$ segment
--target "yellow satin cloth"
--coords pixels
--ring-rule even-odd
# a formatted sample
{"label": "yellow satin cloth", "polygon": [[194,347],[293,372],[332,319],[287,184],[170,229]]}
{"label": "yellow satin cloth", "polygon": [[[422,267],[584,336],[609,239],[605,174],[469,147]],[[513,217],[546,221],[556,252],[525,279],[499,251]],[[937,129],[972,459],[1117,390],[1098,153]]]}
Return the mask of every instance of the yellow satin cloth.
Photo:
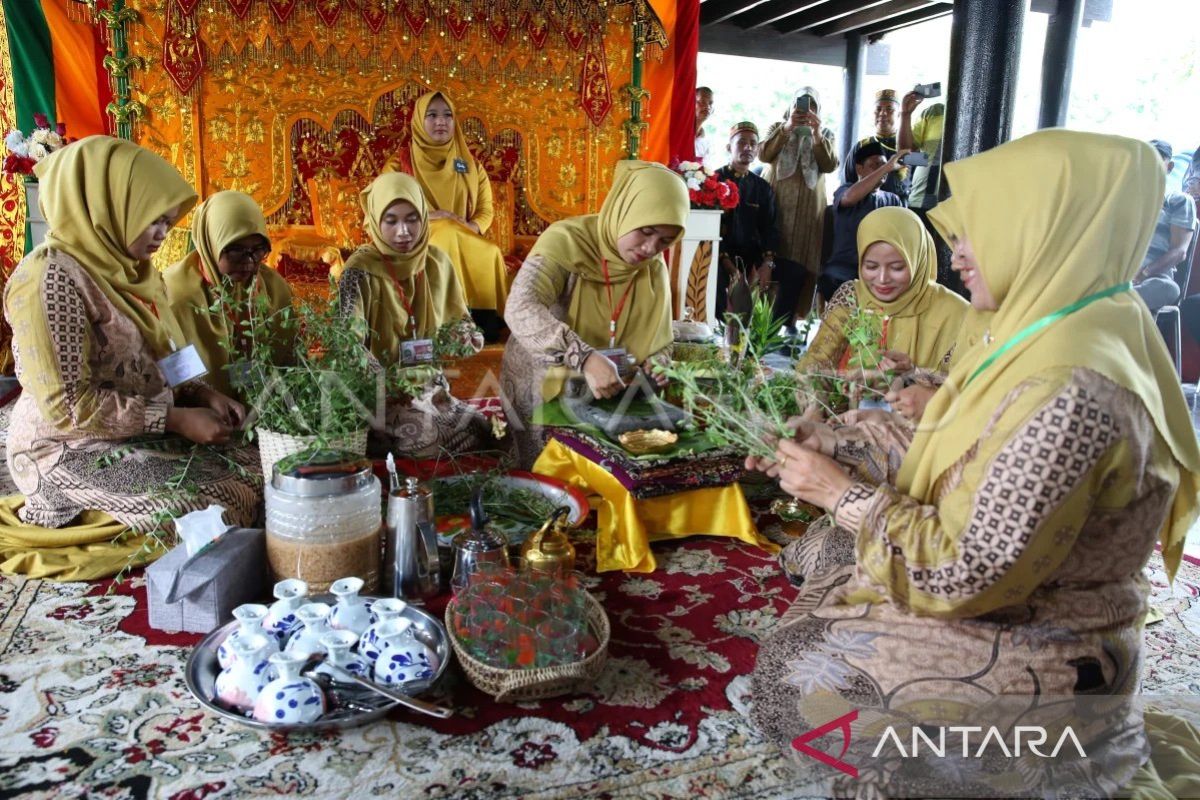
{"label": "yellow satin cloth", "polygon": [[470,308],[475,309],[494,310],[503,315],[509,288],[509,278],[503,256],[498,246],[484,237],[477,235],[457,222],[447,219],[435,219],[430,221],[430,233],[429,244],[445,252],[453,264]]}
{"label": "yellow satin cloth", "polygon": [[74,525],[56,529],[27,524],[19,520],[18,511],[24,504],[24,496],[15,495],[0,499],[0,573],[60,581],[81,581],[102,579],[116,574],[133,558],[133,566],[141,566],[154,560],[160,553],[139,554],[147,538],[142,534],[129,534],[119,542],[113,540],[130,529],[105,513],[97,511],[83,511]]}
{"label": "yellow satin cloth", "polygon": [[700,535],[732,537],[775,553],[779,548],[758,533],[740,486],[735,483],[728,486],[690,490],[662,497],[638,500],[634,498],[611,473],[552,438],[543,450],[533,468],[533,472],[557,478],[590,494],[599,496],[596,554],[597,571],[653,572],[658,566],[649,546],[651,542]]}

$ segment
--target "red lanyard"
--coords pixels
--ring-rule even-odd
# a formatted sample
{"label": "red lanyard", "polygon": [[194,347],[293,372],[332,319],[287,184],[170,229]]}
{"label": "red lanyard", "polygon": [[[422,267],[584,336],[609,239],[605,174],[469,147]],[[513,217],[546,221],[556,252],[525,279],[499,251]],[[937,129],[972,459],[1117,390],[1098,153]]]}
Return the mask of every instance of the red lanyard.
{"label": "red lanyard", "polygon": [[[417,323],[412,306],[403,288],[395,277],[391,275],[391,279],[399,297],[400,301],[408,316],[406,328],[411,328],[414,339],[416,335]],[[420,278],[419,273],[414,283],[414,289]]]}
{"label": "red lanyard", "polygon": [[630,281],[618,304],[614,308],[612,287],[606,260],[601,261],[610,308],[612,312],[609,324],[609,348],[616,348],[616,340],[617,322],[621,315],[625,304],[634,285],[635,281]]}

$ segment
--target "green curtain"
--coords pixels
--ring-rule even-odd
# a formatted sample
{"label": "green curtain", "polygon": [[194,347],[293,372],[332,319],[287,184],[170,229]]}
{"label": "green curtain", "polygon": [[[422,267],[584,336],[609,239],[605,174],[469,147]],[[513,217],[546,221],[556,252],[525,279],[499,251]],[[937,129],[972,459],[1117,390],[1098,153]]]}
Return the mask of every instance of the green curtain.
{"label": "green curtain", "polygon": [[50,32],[38,0],[3,0],[3,7],[8,34],[12,62],[13,86],[18,128],[28,134],[34,126],[34,113],[43,113],[52,118],[56,116],[55,80]]}
{"label": "green curtain", "polygon": [[[50,33],[39,0],[3,0],[2,5],[12,63],[13,90],[17,127],[27,135],[34,127],[34,113],[42,113],[51,118],[56,117],[55,80]],[[31,249],[32,239],[27,214],[25,236],[25,253]]]}

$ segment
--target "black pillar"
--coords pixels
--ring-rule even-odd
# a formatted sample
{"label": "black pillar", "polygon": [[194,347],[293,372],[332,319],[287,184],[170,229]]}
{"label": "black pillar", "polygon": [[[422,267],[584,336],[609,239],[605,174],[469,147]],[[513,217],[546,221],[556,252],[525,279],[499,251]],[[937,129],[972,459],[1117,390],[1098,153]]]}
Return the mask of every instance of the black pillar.
{"label": "black pillar", "polygon": [[[943,163],[963,159],[1001,144],[1010,138],[1017,83],[1022,29],[1026,5],[1025,0],[955,0],[951,42],[943,149]],[[957,274],[948,269],[949,251],[939,242],[939,282],[961,293],[965,293]],[[943,199],[953,192],[943,175],[939,194]]]}
{"label": "black pillar", "polygon": [[845,74],[844,85],[844,108],[842,126],[840,130],[843,164],[850,150],[858,139],[858,121],[861,104],[862,88],[865,76],[867,43],[862,35],[847,35],[846,40]]}
{"label": "black pillar", "polygon": [[1083,17],[1085,0],[1057,0],[1057,10],[1049,16],[1044,49],[1039,128],[1065,126],[1069,101],[1076,39]]}
{"label": "black pillar", "polygon": [[959,160],[1001,144],[1010,139],[1026,0],[956,0],[954,9],[945,128],[943,162]]}

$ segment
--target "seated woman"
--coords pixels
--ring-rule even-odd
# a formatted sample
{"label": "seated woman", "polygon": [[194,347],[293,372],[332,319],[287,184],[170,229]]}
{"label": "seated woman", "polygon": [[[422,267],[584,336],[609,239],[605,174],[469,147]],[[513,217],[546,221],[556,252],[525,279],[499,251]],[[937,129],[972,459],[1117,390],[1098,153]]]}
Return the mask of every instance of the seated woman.
{"label": "seated woman", "polygon": [[486,172],[470,153],[464,134],[456,122],[453,104],[444,92],[429,92],[417,99],[411,121],[411,141],[408,149],[398,152],[391,166],[416,177],[430,206],[430,243],[448,255],[467,300],[492,341],[499,335],[499,316],[504,313],[509,283],[505,262],[499,247],[484,236],[494,220],[492,188]]}
{"label": "seated woman", "polygon": [[[264,214],[252,197],[238,191],[221,191],[201,203],[194,213],[192,223],[192,244],[195,249],[163,272],[168,303],[188,342],[195,344],[208,370],[205,382],[224,394],[246,401],[238,387],[240,363],[250,356],[251,339],[241,322],[249,312],[269,325],[273,316],[292,305],[292,293],[287,281],[274,270],[261,263],[271,250]],[[210,309],[214,303],[225,298],[230,299],[235,306],[214,314]],[[284,357],[288,342],[276,341],[276,364]]]}
{"label": "seated woman", "polygon": [[[403,342],[432,339],[441,325],[468,317],[468,311],[457,276],[446,254],[430,243],[429,207],[415,178],[401,173],[386,173],[377,177],[360,196],[371,243],[358,248],[348,259],[339,276],[339,300],[341,315],[366,320],[367,338],[364,345],[383,369],[404,363]],[[489,423],[477,410],[451,396],[444,374],[433,370],[425,379],[421,393],[398,402],[389,401],[386,408],[387,447],[409,458],[429,458],[475,450],[493,443]],[[483,347],[482,338],[469,320],[462,330],[476,353]]]}
{"label": "seated woman", "polygon": [[522,468],[530,467],[543,447],[541,429],[530,424],[536,406],[560,394],[565,372],[581,372],[595,398],[613,397],[624,387],[616,365],[599,350],[621,347],[649,373],[654,361],[668,357],[672,338],[669,278],[661,253],[682,235],[689,207],[687,189],[679,176],[662,165],[638,161],[618,161],[611,189],[599,212],[553,223],[537,240],[514,283],[505,320],[513,334],[506,345],[502,363],[502,396]]}
{"label": "seated woman", "polygon": [[[1037,705],[1053,715],[1087,694],[1125,697],[1137,690],[1148,588],[1142,574],[1159,538],[1169,576],[1180,564],[1186,532],[1196,514],[1200,452],[1173,365],[1148,313],[1129,289],[1156,224],[1164,180],[1155,152],[1143,142],[1051,129],[944,166],[954,197],[929,214],[954,249],[954,262],[977,310],[994,310],[988,335],[958,361],[928,408],[898,471],[876,486],[850,477],[832,458],[840,444],[805,430],[805,441],[780,441],[772,470],[785,492],[828,509],[852,538],[855,563],[806,586],[760,651],[752,682],[754,722],[787,752],[798,735],[828,720],[831,707],[854,707],[880,725],[912,711],[912,724],[946,725],[935,714],[1008,696],[1007,714]],[[1110,706],[1103,731],[1075,728],[1095,770],[1071,791],[1106,797],[1126,782],[1146,756],[1141,712]],[[843,758],[870,772],[871,790],[894,796],[932,796],[916,762],[873,758],[875,737],[863,735]],[[1046,787],[1007,784],[1010,792],[1044,792]],[[1042,775],[1056,763],[1044,762],[1027,774]],[[1037,711],[1018,724],[1038,724]]]}
{"label": "seated woman", "polygon": [[[936,254],[932,238],[916,214],[906,209],[889,207],[876,210],[864,218],[858,230],[859,278],[842,285],[826,307],[817,336],[797,364],[798,371],[812,373],[809,416],[845,412],[848,398],[833,395],[830,376],[843,375],[858,385],[880,370],[904,373],[921,369],[916,379],[930,385],[937,380],[929,372],[945,370],[968,305],[961,297],[936,283]],[[859,334],[862,312],[878,315],[880,362],[859,364],[851,340]]]}
{"label": "seated woman", "polygon": [[[19,520],[48,528],[69,528],[83,511],[100,511],[141,533],[160,525],[160,513],[178,514],[216,504],[226,507],[226,522],[247,527],[254,522],[261,495],[254,482],[240,475],[258,471],[256,452],[193,449],[186,476],[191,492],[168,492],[162,487],[180,471],[186,441],[166,447],[168,433],[204,445],[226,443],[245,415],[241,405],[198,381],[187,381],[196,371],[179,365],[190,349],[166,301],[162,278],[150,261],[174,223],[196,203],[197,195],[179,173],[161,157],[132,143],[107,136],[91,136],[53,153],[36,167],[49,231],[46,243],[24,258],[6,285],[5,311],[13,327],[17,374],[23,390],[15,406],[8,436],[8,467],[24,501]],[[12,551],[8,544],[25,536],[19,526],[7,525],[0,532],[8,556]],[[84,544],[64,530],[64,543]],[[99,556],[98,548],[91,548],[79,558]]]}

